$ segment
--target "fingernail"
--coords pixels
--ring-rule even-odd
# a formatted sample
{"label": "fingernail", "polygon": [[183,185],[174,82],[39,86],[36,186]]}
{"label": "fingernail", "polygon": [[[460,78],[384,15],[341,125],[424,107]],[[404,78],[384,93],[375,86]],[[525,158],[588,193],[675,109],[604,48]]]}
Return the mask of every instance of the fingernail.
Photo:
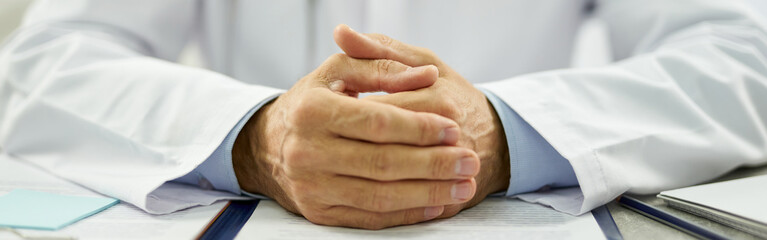
{"label": "fingernail", "polygon": [[422,66],[424,67],[424,71],[432,70],[438,73],[439,71],[439,69],[434,65],[425,65],[427,66]]}
{"label": "fingernail", "polygon": [[332,82],[329,84],[329,89],[332,91],[339,92],[343,92],[345,89],[345,85],[344,81],[341,80],[337,80]]}
{"label": "fingernail", "polygon": [[424,218],[428,220],[431,219],[438,217],[442,213],[443,207],[426,207],[424,211]]}
{"label": "fingernail", "polygon": [[471,194],[471,186],[469,182],[467,181],[463,181],[465,182],[458,183],[453,186],[451,190],[451,195],[454,200],[461,200],[461,201],[469,199]]}
{"label": "fingernail", "polygon": [[454,127],[450,127],[450,128],[443,129],[443,130],[440,134],[441,142],[447,144],[453,144],[457,143],[460,134],[460,130],[458,128]]}
{"label": "fingernail", "polygon": [[428,71],[430,69],[437,68],[432,65],[424,65],[426,66],[412,67],[408,68],[405,73],[418,74]]}
{"label": "fingernail", "polygon": [[477,170],[476,168],[476,164],[474,162],[474,158],[470,157],[465,157],[456,162],[455,171],[456,169],[456,174],[462,176],[471,176],[475,174]]}

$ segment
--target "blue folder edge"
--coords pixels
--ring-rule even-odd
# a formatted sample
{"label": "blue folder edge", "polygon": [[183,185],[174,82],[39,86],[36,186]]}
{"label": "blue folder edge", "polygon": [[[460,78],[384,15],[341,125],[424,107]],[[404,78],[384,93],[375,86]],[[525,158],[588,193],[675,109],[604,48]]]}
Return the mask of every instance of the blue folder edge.
{"label": "blue folder edge", "polygon": [[212,239],[234,239],[246,222],[247,222],[259,203],[259,200],[250,200],[246,201],[230,201],[224,209],[219,214],[203,231],[197,238],[203,240]]}
{"label": "blue folder edge", "polygon": [[601,229],[602,229],[603,233],[608,240],[624,240],[611,214],[606,205],[603,205],[591,211]]}
{"label": "blue folder edge", "polygon": [[[213,239],[234,239],[238,233],[251,216],[258,204],[260,200],[251,200],[249,201],[231,201],[206,228],[198,238],[202,240]],[[593,210],[592,213],[607,239],[612,240],[621,240],[623,239],[613,218],[607,207],[604,205]]]}

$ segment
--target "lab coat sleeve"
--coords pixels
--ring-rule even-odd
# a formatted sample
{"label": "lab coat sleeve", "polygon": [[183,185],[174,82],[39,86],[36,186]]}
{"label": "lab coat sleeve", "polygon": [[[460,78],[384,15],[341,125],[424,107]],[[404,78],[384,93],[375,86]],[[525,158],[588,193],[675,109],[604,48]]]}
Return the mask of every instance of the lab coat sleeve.
{"label": "lab coat sleeve", "polygon": [[510,173],[509,186],[504,195],[510,197],[518,194],[552,188],[575,187],[578,183],[573,168],[567,160],[563,157],[538,133],[506,104],[491,92],[485,89],[479,89],[484,93],[498,115],[503,126],[509,151]]}
{"label": "lab coat sleeve", "polygon": [[597,16],[607,24],[614,57],[618,61],[604,67],[556,70],[526,75],[480,85],[496,94],[546,139],[573,167],[580,187],[518,195],[523,200],[545,204],[568,213],[581,214],[608,202],[625,192],[645,194],[696,184],[712,179],[740,166],[756,166],[767,162],[767,36],[764,23],[738,1],[700,0],[667,1],[663,0],[615,0],[598,2]]}
{"label": "lab coat sleeve", "polygon": [[232,160],[232,150],[237,137],[244,126],[253,114],[255,114],[258,110],[277,96],[266,99],[253,108],[242,118],[228,134],[224,140],[208,158],[191,172],[173,181],[193,185],[197,185],[201,188],[211,190],[216,190],[227,191],[238,195],[243,193],[240,187],[234,171]]}
{"label": "lab coat sleeve", "polygon": [[279,93],[278,89],[244,84],[212,71],[182,66],[173,62],[194,31],[198,1],[179,0],[109,1],[74,1],[52,0],[38,2],[31,7],[21,27],[0,49],[0,144],[5,152],[28,161],[62,177],[104,194],[118,198],[152,213],[167,213],[198,205],[209,204],[218,199],[235,195],[219,191],[202,191],[195,186],[165,182],[184,176],[208,158],[240,120],[260,102]]}
{"label": "lab coat sleeve", "polygon": [[174,182],[195,185],[203,189],[210,190],[216,190],[225,191],[236,194],[240,194],[241,190],[234,169],[232,161],[232,150],[237,137],[244,126],[253,114],[259,109],[261,104],[255,107],[244,116],[227,135],[221,144],[215,149],[211,155],[193,170],[189,173],[179,178],[172,180]]}

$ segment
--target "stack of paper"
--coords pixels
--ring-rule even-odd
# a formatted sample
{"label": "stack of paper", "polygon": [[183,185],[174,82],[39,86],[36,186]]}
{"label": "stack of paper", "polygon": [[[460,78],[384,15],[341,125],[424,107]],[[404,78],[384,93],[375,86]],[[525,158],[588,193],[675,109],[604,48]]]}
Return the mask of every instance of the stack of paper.
{"label": "stack of paper", "polygon": [[605,237],[592,214],[588,213],[575,217],[540,205],[523,202],[519,200],[500,198],[489,198],[473,208],[466,210],[451,218],[413,225],[403,226],[374,231],[348,228],[319,226],[311,223],[302,217],[291,214],[272,201],[261,201],[248,222],[236,237],[242,239],[309,239],[313,240],[324,239],[333,240],[354,239],[431,239],[438,240],[461,239],[604,239]]}

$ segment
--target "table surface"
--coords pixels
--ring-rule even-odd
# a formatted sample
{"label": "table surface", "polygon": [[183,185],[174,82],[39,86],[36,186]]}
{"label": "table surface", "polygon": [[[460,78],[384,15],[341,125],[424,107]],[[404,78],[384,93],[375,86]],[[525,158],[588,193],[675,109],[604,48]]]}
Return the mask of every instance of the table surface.
{"label": "table surface", "polygon": [[[639,214],[622,206],[616,202],[612,202],[607,205],[623,237],[628,240],[637,239],[697,239],[690,235]],[[667,207],[664,202],[654,195],[634,195],[634,197],[644,202],[674,214],[682,218],[701,225],[733,239],[760,239],[754,236],[726,226],[677,210]],[[767,174],[767,165],[762,167],[746,168],[741,168],[711,182],[715,182],[736,179],[750,176],[763,175]]]}

